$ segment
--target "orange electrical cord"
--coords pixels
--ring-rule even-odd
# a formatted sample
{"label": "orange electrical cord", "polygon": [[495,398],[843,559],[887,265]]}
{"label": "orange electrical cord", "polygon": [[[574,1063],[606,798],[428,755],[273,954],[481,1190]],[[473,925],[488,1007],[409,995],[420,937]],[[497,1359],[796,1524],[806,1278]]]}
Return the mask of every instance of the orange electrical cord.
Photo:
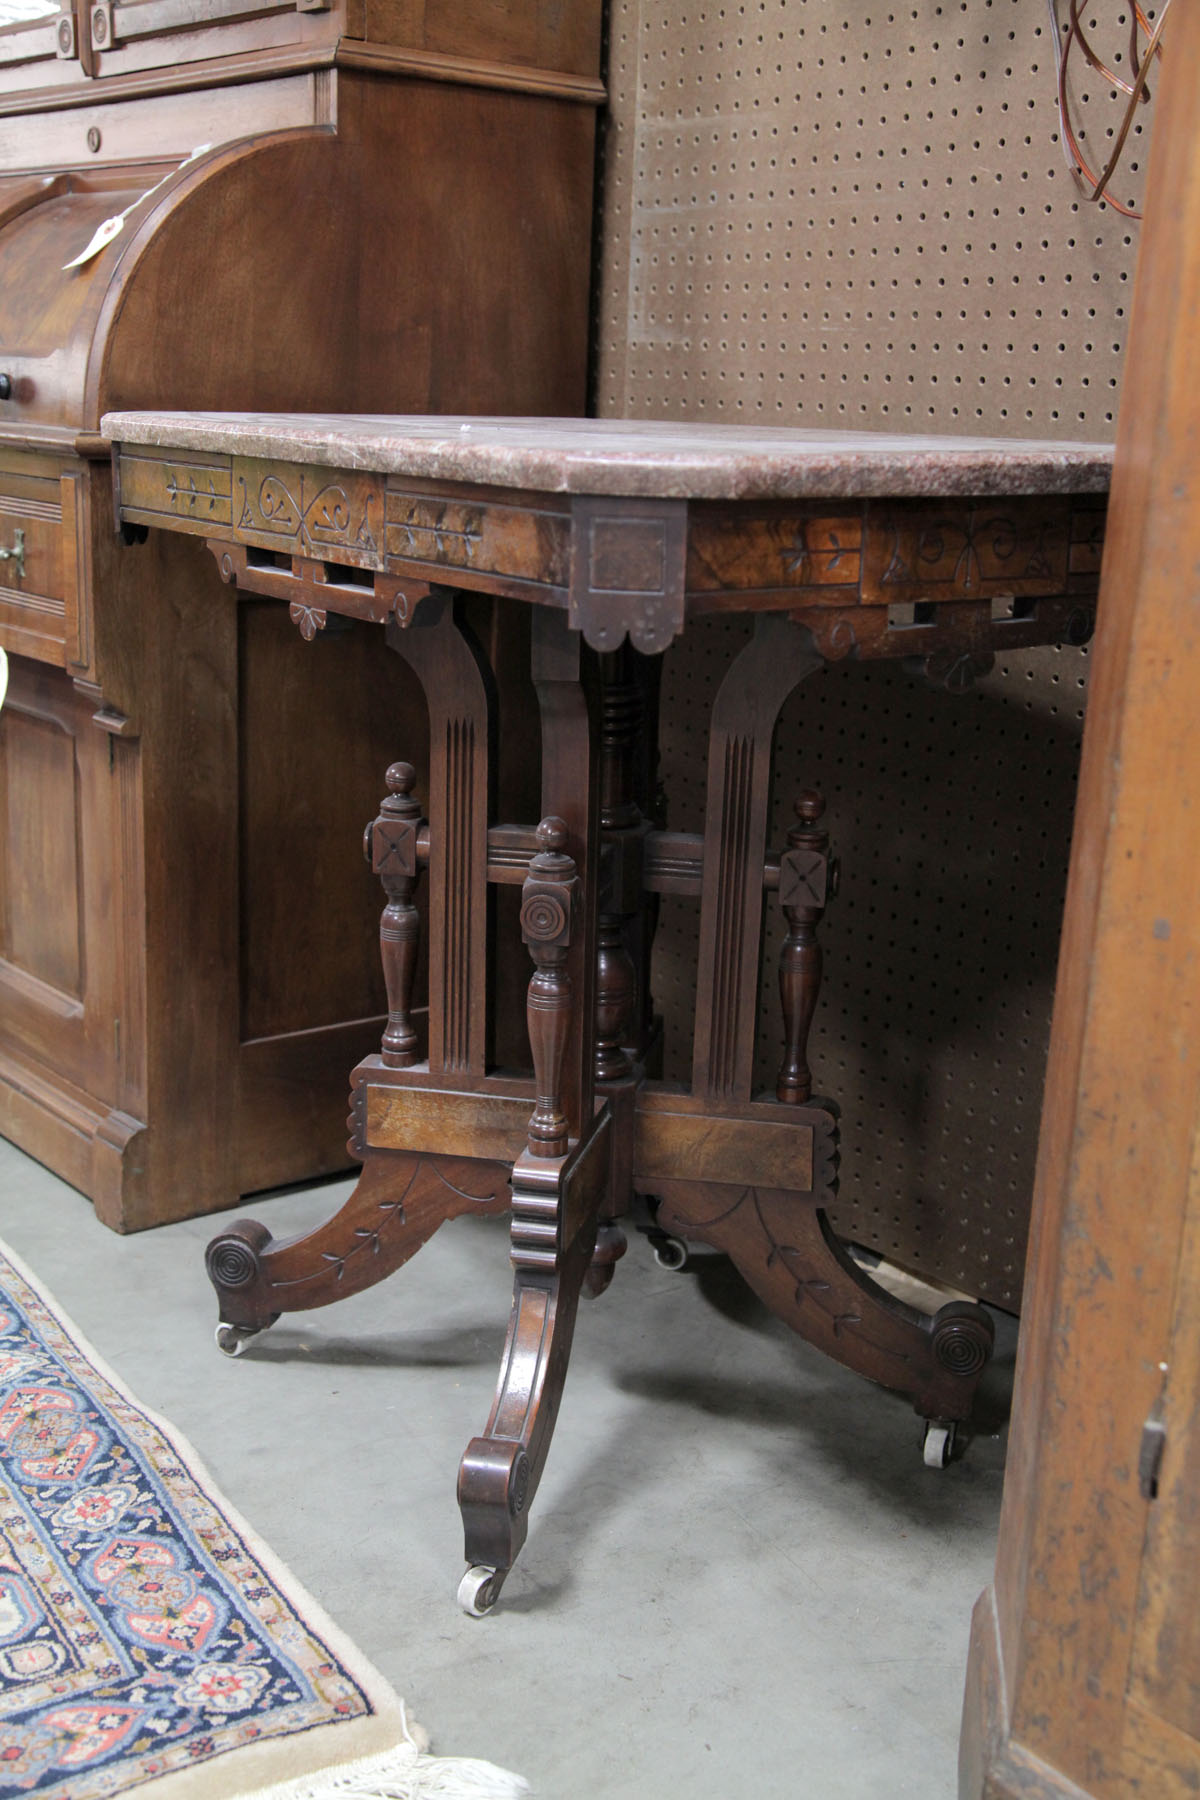
{"label": "orange electrical cord", "polygon": [[[1138,218],[1142,215],[1113,196],[1110,185],[1136,116],[1138,106],[1150,100],[1147,84],[1153,59],[1161,54],[1161,36],[1171,0],[1163,0],[1157,20],[1152,24],[1139,3],[1130,8],[1129,64],[1134,76],[1129,82],[1101,59],[1084,24],[1091,0],[1070,0],[1065,34],[1059,43],[1061,29],[1053,0],[1050,10],[1054,21],[1058,79],[1058,108],[1064,146],[1074,169],[1090,188],[1089,199],[1103,200],[1125,217]],[[1068,78],[1075,46],[1087,64],[1106,84],[1129,97],[1107,166],[1097,175],[1081,150],[1072,113]]]}

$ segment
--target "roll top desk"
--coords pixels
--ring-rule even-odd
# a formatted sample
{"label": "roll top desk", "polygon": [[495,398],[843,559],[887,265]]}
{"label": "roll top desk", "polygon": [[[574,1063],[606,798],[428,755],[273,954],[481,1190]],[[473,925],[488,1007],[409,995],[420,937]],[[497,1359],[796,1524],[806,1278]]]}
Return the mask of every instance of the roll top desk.
{"label": "roll top desk", "polygon": [[[360,624],[326,640],[319,679],[291,658],[286,608],[260,596],[226,607],[216,570],[194,543],[164,535],[130,549],[113,538],[108,449],[96,431],[106,409],[146,406],[579,411],[583,408],[600,7],[385,0],[107,0],[39,11],[38,0],[11,0],[0,16],[0,642],[12,664],[0,729],[0,1130],[90,1196],[105,1223],[125,1231],[233,1204],[241,1193],[345,1166],[343,1069],[376,1042],[386,1003],[375,953],[375,903],[369,875],[341,853],[347,791],[370,806],[396,715],[421,699],[406,670],[380,665]],[[278,854],[278,819],[302,819],[329,929],[309,932],[297,957],[291,871]],[[427,757],[421,725],[411,737],[418,765]]]}

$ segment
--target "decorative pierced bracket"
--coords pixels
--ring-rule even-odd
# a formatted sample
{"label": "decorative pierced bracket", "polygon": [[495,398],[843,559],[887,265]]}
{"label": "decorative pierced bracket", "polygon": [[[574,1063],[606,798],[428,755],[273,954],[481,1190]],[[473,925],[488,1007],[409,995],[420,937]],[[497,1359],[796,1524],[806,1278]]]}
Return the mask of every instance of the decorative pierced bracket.
{"label": "decorative pierced bracket", "polygon": [[580,495],[573,500],[568,621],[595,651],[616,651],[628,636],[635,648],[648,655],[662,652],[683,629],[687,541],[687,501],[679,500],[608,499]]}
{"label": "decorative pierced bracket", "polygon": [[288,603],[290,618],[309,642],[333,620],[359,620],[380,624],[393,620],[402,627],[410,625],[422,600],[431,592],[429,584],[384,573],[297,556],[263,559],[261,552],[235,541],[208,537],[205,544],[216,561],[222,581],[246,591]]}

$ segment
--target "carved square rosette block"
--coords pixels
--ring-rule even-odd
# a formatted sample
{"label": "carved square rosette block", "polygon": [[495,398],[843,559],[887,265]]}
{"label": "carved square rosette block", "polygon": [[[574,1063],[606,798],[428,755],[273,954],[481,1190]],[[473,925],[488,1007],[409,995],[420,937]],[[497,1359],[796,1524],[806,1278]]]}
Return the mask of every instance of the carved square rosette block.
{"label": "carved square rosette block", "polygon": [[783,907],[825,907],[827,900],[828,872],[828,857],[820,852],[805,847],[786,851],[780,860],[779,898]]}
{"label": "carved square rosette block", "polygon": [[391,877],[414,878],[418,871],[418,820],[390,817],[382,815],[373,822],[370,831],[371,871],[380,878]]}

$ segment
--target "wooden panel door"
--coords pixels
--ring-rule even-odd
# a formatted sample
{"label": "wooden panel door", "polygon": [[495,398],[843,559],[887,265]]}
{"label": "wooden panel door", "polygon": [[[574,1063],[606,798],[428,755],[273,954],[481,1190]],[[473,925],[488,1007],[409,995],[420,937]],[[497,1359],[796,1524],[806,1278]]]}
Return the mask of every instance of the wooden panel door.
{"label": "wooden panel door", "polygon": [[[80,769],[73,691],[58,678],[40,679],[23,664],[17,664],[10,705],[0,720],[3,823],[0,832],[6,878],[0,892],[0,955],[16,983],[44,987],[61,1015],[69,1017],[81,1010],[83,960],[79,876],[80,789],[87,772]],[[49,909],[45,897],[62,893],[67,904]]]}
{"label": "wooden panel door", "polygon": [[116,1175],[109,1166],[138,1131],[144,1025],[130,940],[141,936],[139,832],[140,770],[137,745],[116,742],[94,721],[95,702],[59,670],[11,656],[8,691],[0,727],[0,1130],[101,1198]]}

